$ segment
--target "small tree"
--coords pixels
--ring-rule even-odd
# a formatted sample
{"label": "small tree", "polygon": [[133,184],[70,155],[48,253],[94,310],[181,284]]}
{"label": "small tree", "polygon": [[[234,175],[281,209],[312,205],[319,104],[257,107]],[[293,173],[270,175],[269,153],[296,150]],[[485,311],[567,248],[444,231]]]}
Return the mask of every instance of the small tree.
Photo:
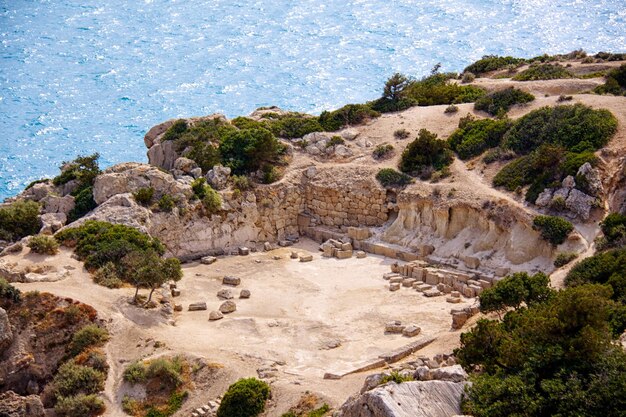
{"label": "small tree", "polygon": [[383,98],[393,101],[398,101],[402,98],[402,93],[407,86],[410,82],[410,79],[402,74],[399,73],[395,73],[388,79],[385,85],[383,93]]}
{"label": "small tree", "polygon": [[409,144],[402,154],[400,164],[400,171],[413,175],[418,174],[425,169],[430,167],[439,170],[450,164],[453,160],[453,155],[446,141],[437,139],[437,135],[425,129],[421,129],[418,134],[417,138]]}
{"label": "small tree", "polygon": [[269,398],[270,394],[270,388],[266,383],[255,378],[249,378],[239,380],[230,386],[224,396],[217,412],[217,417],[256,417],[264,411],[266,402]]}
{"label": "small tree", "polygon": [[145,252],[139,251],[134,251],[126,255],[122,260],[123,267],[125,274],[125,279],[134,285],[136,289],[133,301],[137,302],[138,293],[140,288],[144,288],[151,289],[146,304],[150,303],[154,291],[168,281],[178,282],[183,276],[179,260],[175,258],[162,259],[156,252],[150,250]]}

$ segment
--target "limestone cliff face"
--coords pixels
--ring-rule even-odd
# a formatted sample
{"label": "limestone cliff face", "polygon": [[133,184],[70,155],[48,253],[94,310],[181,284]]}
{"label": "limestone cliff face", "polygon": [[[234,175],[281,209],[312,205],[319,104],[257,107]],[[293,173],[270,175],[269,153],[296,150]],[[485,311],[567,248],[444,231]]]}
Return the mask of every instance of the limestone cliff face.
{"label": "limestone cliff face", "polygon": [[[555,250],[551,245],[543,240],[537,231],[531,227],[531,217],[504,204],[489,204],[479,207],[463,201],[443,201],[433,197],[427,198],[411,194],[400,194],[398,201],[399,211],[396,220],[381,234],[384,241],[416,250],[424,244],[433,245],[435,249],[433,255],[443,258],[458,257],[465,255],[479,257],[482,265],[496,267],[506,263],[517,265],[531,262],[549,268],[550,260]],[[580,250],[586,246],[578,234],[563,245],[569,249]]]}

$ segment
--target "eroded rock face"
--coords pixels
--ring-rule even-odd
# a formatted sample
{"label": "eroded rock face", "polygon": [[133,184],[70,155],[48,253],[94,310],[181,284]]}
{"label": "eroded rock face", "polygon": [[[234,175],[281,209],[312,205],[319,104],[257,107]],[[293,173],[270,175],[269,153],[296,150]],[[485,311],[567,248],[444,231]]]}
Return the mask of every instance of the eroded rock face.
{"label": "eroded rock face", "polygon": [[584,184],[581,184],[585,191],[592,196],[600,196],[603,192],[603,187],[600,172],[599,170],[592,167],[590,163],[587,162],[580,167],[577,173],[577,178],[579,178],[579,182],[584,182]]}
{"label": "eroded rock face", "polygon": [[44,417],[45,415],[43,404],[38,396],[34,395],[23,397],[11,391],[0,393],[0,415],[8,417]]}
{"label": "eroded rock face", "polygon": [[8,317],[7,312],[2,308],[0,308],[0,355],[2,355],[7,348],[12,345],[13,339],[13,335],[10,323]]}
{"label": "eroded rock face", "polygon": [[447,417],[461,413],[460,406],[461,400],[464,390],[465,383],[460,383],[440,381],[413,381],[397,384],[392,382],[375,388],[347,401],[341,408],[340,415],[344,417]]}
{"label": "eroded rock face", "polygon": [[175,180],[173,176],[151,165],[136,163],[123,163],[111,167],[105,170],[101,175],[96,178],[94,185],[94,199],[97,204],[102,204],[110,198],[118,194],[131,193],[136,191],[141,188],[146,188],[150,187],[154,188],[154,198],[157,199],[166,194],[174,198],[182,198],[187,199],[191,197],[193,193],[190,186],[180,181]]}
{"label": "eroded rock face", "polygon": [[206,177],[207,181],[214,189],[221,190],[226,188],[231,173],[231,169],[229,167],[225,167],[221,165],[215,165],[212,169],[207,172]]}

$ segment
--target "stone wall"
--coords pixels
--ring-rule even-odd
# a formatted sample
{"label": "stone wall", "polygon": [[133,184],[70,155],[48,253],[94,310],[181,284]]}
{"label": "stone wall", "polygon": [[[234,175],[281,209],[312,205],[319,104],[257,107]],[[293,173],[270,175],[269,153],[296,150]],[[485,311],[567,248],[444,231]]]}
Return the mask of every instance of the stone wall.
{"label": "stone wall", "polygon": [[310,176],[309,180],[305,182],[305,212],[314,218],[314,224],[333,227],[348,226],[380,226],[388,220],[388,208],[386,200],[386,190],[379,185],[373,177],[373,173],[369,170],[361,168],[353,168],[349,169],[334,167],[316,173]]}

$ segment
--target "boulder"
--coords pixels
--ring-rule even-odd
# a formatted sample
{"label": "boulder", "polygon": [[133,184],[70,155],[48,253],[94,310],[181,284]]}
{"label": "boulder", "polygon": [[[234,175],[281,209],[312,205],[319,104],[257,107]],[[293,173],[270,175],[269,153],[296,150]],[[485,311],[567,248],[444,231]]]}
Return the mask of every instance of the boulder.
{"label": "boulder", "polygon": [[380,386],[348,400],[341,408],[341,416],[346,417],[448,417],[461,413],[460,406],[466,383],[458,383],[442,381],[412,381],[399,384],[393,382]]}
{"label": "boulder", "polygon": [[75,199],[72,195],[67,195],[63,197],[53,195],[49,195],[41,200],[43,211],[43,213],[61,213],[67,216],[75,207]]}
{"label": "boulder", "polygon": [[230,300],[223,302],[222,304],[219,308],[220,313],[228,314],[234,312],[237,308],[235,302],[234,302]]}
{"label": "boulder", "polygon": [[589,162],[587,162],[580,167],[577,173],[577,177],[581,184],[578,184],[579,188],[590,195],[596,197],[603,193],[603,187],[600,172],[598,169],[593,168]]}
{"label": "boulder", "polygon": [[34,184],[33,186],[24,191],[21,195],[24,199],[35,201],[40,201],[50,194],[54,192],[54,187],[51,181],[47,182]]}
{"label": "boulder", "polygon": [[402,325],[400,321],[397,320],[386,323],[385,328],[385,332],[388,333],[397,334],[401,334],[404,330],[406,326]]}
{"label": "boulder", "polygon": [[234,298],[234,297],[231,290],[229,289],[223,289],[219,291],[218,290],[217,297],[224,300],[229,300]]}
{"label": "boulder", "polygon": [[44,234],[48,234],[50,235],[61,229],[67,222],[67,216],[63,213],[46,213],[39,216],[42,226],[39,233]]}
{"label": "boulder", "polygon": [[570,175],[568,175],[562,182],[562,187],[564,188],[571,189],[575,187],[576,185],[576,183],[574,177]]}
{"label": "boulder", "polygon": [[214,189],[219,190],[226,188],[231,173],[231,169],[229,167],[225,167],[221,165],[215,165],[212,169],[207,172],[206,177],[207,181]]}
{"label": "boulder", "polygon": [[249,299],[251,295],[251,294],[250,290],[246,289],[242,289],[240,292],[240,294],[239,298],[242,299]]}
{"label": "boulder", "polygon": [[432,375],[433,379],[438,380],[456,382],[461,382],[467,380],[468,376],[467,374],[460,365],[454,365],[452,366],[447,366],[441,367],[432,371]]}
{"label": "boulder", "polygon": [[224,276],[222,284],[232,286],[236,286],[240,285],[241,281],[242,280],[238,277],[228,276]]}
{"label": "boulder", "polygon": [[7,312],[2,308],[0,308],[0,356],[13,342],[13,335],[10,323],[8,317]]}
{"label": "boulder", "polygon": [[215,263],[217,260],[217,258],[213,256],[204,256],[206,257],[202,257],[200,261],[202,265],[203,264],[208,265]]}
{"label": "boulder", "polygon": [[428,381],[433,379],[432,376],[432,372],[428,366],[418,366],[415,371],[413,375],[414,379],[420,381]]}
{"label": "boulder", "polygon": [[224,317],[222,313],[219,311],[211,311],[209,315],[209,319],[210,321],[214,321],[222,319]]}
{"label": "boulder", "polygon": [[584,220],[589,220],[590,212],[595,202],[595,198],[584,193],[576,189],[572,189],[568,197],[565,202],[566,208],[578,217]]}
{"label": "boulder", "polygon": [[546,188],[543,192],[540,193],[535,202],[536,205],[540,207],[547,207],[551,203],[553,195],[553,191],[550,189]]}
{"label": "boulder", "polygon": [[347,158],[353,155],[353,153],[349,148],[344,145],[336,145],[335,148],[335,155],[336,155],[342,158]]}
{"label": "boulder", "polygon": [[365,378],[364,384],[360,391],[360,395],[375,388],[380,385],[382,380],[386,375],[387,374],[382,373],[378,373],[376,374],[369,375]]}
{"label": "boulder", "polygon": [[421,328],[413,324],[412,324],[405,327],[402,332],[403,336],[409,337],[413,337],[418,335],[421,332]]}
{"label": "boulder", "polygon": [[195,161],[192,160],[188,158],[182,157],[180,157],[175,160],[173,165],[173,169],[181,171],[186,174],[190,174],[192,170],[196,169],[198,167]]}
{"label": "boulder", "polygon": [[356,257],[357,259],[361,259],[366,258],[367,255],[366,252],[362,251],[357,251],[356,253]]}
{"label": "boulder", "polygon": [[350,141],[355,140],[359,134],[359,132],[355,129],[347,129],[343,131],[340,134],[343,139]]}

